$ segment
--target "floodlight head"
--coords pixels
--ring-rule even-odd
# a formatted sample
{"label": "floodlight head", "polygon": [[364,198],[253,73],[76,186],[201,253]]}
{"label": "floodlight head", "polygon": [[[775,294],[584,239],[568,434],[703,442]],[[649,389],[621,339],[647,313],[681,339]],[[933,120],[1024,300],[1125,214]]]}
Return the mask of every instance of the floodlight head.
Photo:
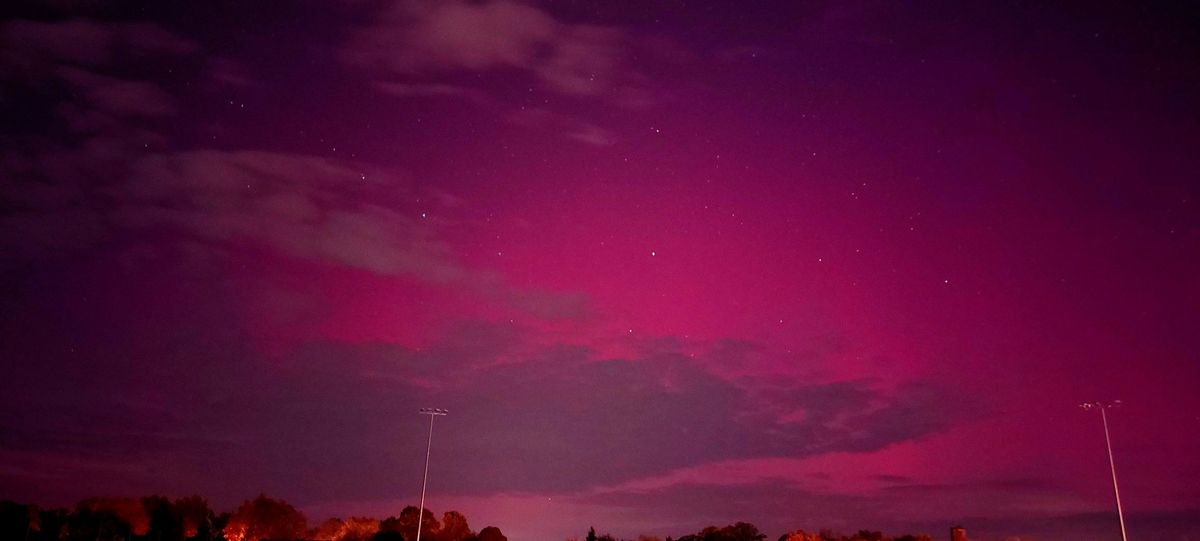
{"label": "floodlight head", "polygon": [[421,408],[418,413],[424,415],[439,416],[444,416],[448,414],[448,410],[437,408]]}

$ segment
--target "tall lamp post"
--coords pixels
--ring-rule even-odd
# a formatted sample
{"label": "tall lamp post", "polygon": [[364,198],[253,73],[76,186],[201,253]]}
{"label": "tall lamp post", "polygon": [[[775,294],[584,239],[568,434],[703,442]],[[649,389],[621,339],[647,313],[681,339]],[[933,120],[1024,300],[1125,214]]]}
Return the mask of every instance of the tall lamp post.
{"label": "tall lamp post", "polygon": [[1120,499],[1110,437],[1108,428],[1106,411],[1111,408],[1119,407],[1121,403],[1120,399],[1110,402],[1087,402],[1080,404],[1080,407],[1086,411],[1097,409],[1101,412],[1110,467],[1121,532],[1122,541],[1127,541],[1126,531]]}
{"label": "tall lamp post", "polygon": [[421,408],[418,414],[430,416],[430,426],[427,447],[427,453],[422,484],[420,503],[418,511],[418,526],[417,530],[416,541],[420,541],[424,509],[425,495],[430,457],[434,419],[438,416],[444,416],[448,414],[448,410],[436,408]]}

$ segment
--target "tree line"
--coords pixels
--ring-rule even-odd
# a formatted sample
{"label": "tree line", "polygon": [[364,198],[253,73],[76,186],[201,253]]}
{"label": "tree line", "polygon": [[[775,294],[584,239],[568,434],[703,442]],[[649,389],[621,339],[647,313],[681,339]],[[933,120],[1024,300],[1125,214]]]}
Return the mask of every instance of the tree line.
{"label": "tree line", "polygon": [[[808,533],[803,530],[794,530],[779,537],[777,541],[934,541],[931,536],[924,534],[916,535],[888,536],[879,531],[862,530],[850,535],[837,534],[826,528],[814,533]],[[666,537],[665,541],[764,541],[767,536],[763,534],[752,524],[743,521],[725,527],[709,526],[696,533],[683,536],[678,538]],[[616,539],[610,534],[597,535],[594,528],[590,528],[584,541],[664,541],[657,537],[641,535],[635,540]]]}
{"label": "tree line", "polygon": [[426,508],[419,516],[416,506],[407,506],[398,515],[380,519],[364,517],[332,518],[311,526],[303,513],[285,501],[261,495],[243,503],[232,512],[215,512],[203,497],[191,496],[171,500],[160,495],[137,498],[91,498],[79,502],[74,509],[58,508],[42,509],[36,506],[7,501],[0,502],[0,540],[13,541],[276,541],[299,540],[324,541],[415,541],[419,519],[422,541],[508,541],[498,528],[490,526],[476,532],[469,527],[466,517],[456,511],[445,512],[440,519]]}
{"label": "tree line", "polygon": [[[464,514],[448,510],[440,518],[426,508],[419,514],[416,506],[407,506],[398,515],[380,519],[364,517],[332,518],[311,526],[303,513],[285,501],[261,495],[244,502],[232,512],[215,512],[203,497],[191,496],[171,500],[162,496],[135,498],[92,498],[81,501],[73,509],[59,508],[43,509],[10,501],[0,501],[0,540],[15,541],[415,541],[419,522],[422,541],[508,541],[505,535],[492,525],[477,532],[471,529]],[[811,533],[796,529],[779,537],[777,541],[934,541],[929,535],[888,536],[878,531],[862,530],[850,535],[835,534],[829,529]],[[678,538],[666,537],[665,541],[763,541],[767,538],[752,523],[739,522],[724,527],[710,526]],[[599,535],[590,527],[583,541],[664,541],[660,538],[642,535],[635,540],[618,539],[608,534]]]}

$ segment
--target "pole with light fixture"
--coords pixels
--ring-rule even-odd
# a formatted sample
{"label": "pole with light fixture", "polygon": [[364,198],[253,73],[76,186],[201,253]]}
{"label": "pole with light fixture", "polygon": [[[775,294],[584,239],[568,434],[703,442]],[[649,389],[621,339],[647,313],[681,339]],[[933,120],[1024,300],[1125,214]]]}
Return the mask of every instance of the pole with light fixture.
{"label": "pole with light fixture", "polygon": [[1099,409],[1101,413],[1111,473],[1121,532],[1122,541],[1127,541],[1126,530],[1124,521],[1116,475],[1110,436],[1107,421],[1106,411],[1111,408],[1119,407],[1121,403],[1120,399],[1110,402],[1087,402],[1080,404],[1080,407],[1086,411],[1094,409]]}
{"label": "pole with light fixture", "polygon": [[416,541],[420,541],[424,508],[427,481],[431,450],[433,427],[434,419],[438,416],[444,416],[448,414],[448,410],[436,408],[421,408],[418,414],[430,416],[430,426],[427,447],[427,452],[424,470],[421,493],[420,504],[418,511],[418,523]]}

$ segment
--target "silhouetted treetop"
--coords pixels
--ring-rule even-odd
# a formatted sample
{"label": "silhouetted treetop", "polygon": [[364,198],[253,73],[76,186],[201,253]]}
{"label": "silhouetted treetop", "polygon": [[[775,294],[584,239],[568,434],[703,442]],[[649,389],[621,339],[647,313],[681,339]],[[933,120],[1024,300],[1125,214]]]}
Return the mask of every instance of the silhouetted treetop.
{"label": "silhouetted treetop", "polygon": [[303,538],[307,532],[307,521],[303,514],[284,501],[272,499],[263,494],[253,500],[244,502],[230,517],[224,529],[224,535],[227,541],[254,541],[296,539]]}

